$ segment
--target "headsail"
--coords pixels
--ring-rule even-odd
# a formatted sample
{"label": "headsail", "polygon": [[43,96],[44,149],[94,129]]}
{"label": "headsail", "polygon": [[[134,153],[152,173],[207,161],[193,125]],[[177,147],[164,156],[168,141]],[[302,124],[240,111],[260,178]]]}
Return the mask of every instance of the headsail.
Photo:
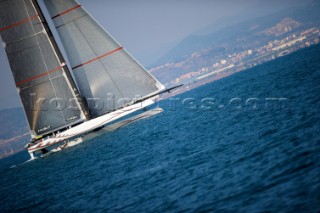
{"label": "headsail", "polygon": [[2,38],[16,84],[18,91],[20,95],[30,128],[33,137],[41,136],[82,121],[84,116],[76,99],[80,97],[66,66],[48,28],[36,2],[32,0],[0,0],[0,6],[1,10],[0,17],[0,34]]}
{"label": "headsail", "polygon": [[144,97],[165,88],[152,76],[125,50],[87,13],[75,0],[43,0],[56,28],[71,65],[75,79],[83,96],[88,99],[89,107],[93,116],[96,117],[114,110],[122,106],[138,97]]}

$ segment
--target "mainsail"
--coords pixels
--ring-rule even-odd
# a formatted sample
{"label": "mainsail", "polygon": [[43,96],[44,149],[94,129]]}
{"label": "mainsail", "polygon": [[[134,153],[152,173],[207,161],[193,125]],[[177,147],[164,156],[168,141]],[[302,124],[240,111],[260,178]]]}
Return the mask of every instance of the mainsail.
{"label": "mainsail", "polygon": [[56,28],[72,68],[73,74],[82,95],[87,99],[92,116],[97,117],[124,106],[128,103],[137,99],[151,94],[165,88],[152,76],[120,45],[84,10],[81,5],[74,0],[44,0],[44,3],[49,13]]}
{"label": "mainsail", "polygon": [[35,1],[31,0],[0,0],[0,6],[1,10],[0,17],[0,32],[19,94],[24,108],[33,138],[44,135],[74,124],[81,122],[85,119],[84,114],[78,101],[80,97],[76,87],[71,77],[65,62],[62,58],[50,31]]}

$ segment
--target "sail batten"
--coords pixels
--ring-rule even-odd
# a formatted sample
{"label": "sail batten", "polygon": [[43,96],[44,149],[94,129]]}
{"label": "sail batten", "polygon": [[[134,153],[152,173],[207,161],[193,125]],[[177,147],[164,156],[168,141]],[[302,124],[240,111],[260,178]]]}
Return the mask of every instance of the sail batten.
{"label": "sail batten", "polygon": [[81,7],[81,5],[77,5],[60,13],[51,17],[53,19],[54,19],[67,13],[72,11],[73,10],[77,9],[77,8]]}
{"label": "sail batten", "polygon": [[54,69],[44,73],[40,74],[36,76],[31,77],[27,79],[21,80],[23,81],[16,82],[16,86],[20,86],[22,84],[29,82],[38,78],[40,78],[44,76],[49,75],[49,74],[57,71],[62,69],[65,65],[66,64],[62,64],[62,65]]}
{"label": "sail batten", "polygon": [[4,27],[0,28],[0,31],[8,30],[9,29],[20,25],[30,21],[34,19],[37,19],[38,18],[38,14],[35,15],[30,17],[15,23]]}
{"label": "sail batten", "polygon": [[[94,102],[89,107],[93,117],[97,117],[115,110],[122,107],[136,99],[147,96],[163,89],[163,86],[150,74],[109,34],[101,27],[77,1],[73,0],[45,0],[44,3],[54,24],[73,71],[74,76],[81,93],[85,98]],[[99,102],[98,107],[95,100]]]}
{"label": "sail batten", "polygon": [[122,47],[120,47],[107,53],[92,59],[81,64],[77,65],[71,68],[74,70],[77,68],[78,68],[85,65],[96,61],[103,58],[116,52],[124,48]]}

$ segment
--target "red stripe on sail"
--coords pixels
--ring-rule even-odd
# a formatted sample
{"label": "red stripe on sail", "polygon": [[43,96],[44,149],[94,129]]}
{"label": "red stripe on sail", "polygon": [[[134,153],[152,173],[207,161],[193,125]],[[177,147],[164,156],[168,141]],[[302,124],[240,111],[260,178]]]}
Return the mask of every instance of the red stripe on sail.
{"label": "red stripe on sail", "polygon": [[65,65],[65,64],[63,65],[58,67],[54,69],[49,71],[36,76],[31,77],[24,80],[20,81],[16,83],[16,86],[18,86],[22,84],[27,83],[33,80],[37,79],[41,77],[43,77],[49,74],[57,71],[62,69]]}
{"label": "red stripe on sail", "polygon": [[1,28],[0,27],[0,31],[8,30],[9,29],[20,25],[30,21],[37,18],[38,16],[39,15],[35,15],[33,16],[28,18],[20,21],[14,24]]}
{"label": "red stripe on sail", "polygon": [[88,61],[73,67],[72,69],[75,69],[85,65],[91,63],[100,59],[107,56],[112,54],[118,51],[123,49],[123,47],[120,47],[107,53],[96,58],[92,59]]}
{"label": "red stripe on sail", "polygon": [[67,13],[68,13],[82,6],[80,5],[78,5],[74,7],[60,13],[56,15],[51,17],[53,19],[66,14]]}

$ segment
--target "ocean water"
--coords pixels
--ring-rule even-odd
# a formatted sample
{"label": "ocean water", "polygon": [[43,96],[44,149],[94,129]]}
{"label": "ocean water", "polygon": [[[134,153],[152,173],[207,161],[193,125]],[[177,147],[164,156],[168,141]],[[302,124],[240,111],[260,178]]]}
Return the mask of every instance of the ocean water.
{"label": "ocean water", "polygon": [[320,212],[320,71],[320,46],[314,46],[220,80],[158,103],[166,111],[154,117],[134,123],[119,130],[47,157],[20,165],[28,156],[23,152],[0,161],[1,165],[0,182],[0,209],[5,210],[44,211],[68,211],[139,212],[223,212]]}

